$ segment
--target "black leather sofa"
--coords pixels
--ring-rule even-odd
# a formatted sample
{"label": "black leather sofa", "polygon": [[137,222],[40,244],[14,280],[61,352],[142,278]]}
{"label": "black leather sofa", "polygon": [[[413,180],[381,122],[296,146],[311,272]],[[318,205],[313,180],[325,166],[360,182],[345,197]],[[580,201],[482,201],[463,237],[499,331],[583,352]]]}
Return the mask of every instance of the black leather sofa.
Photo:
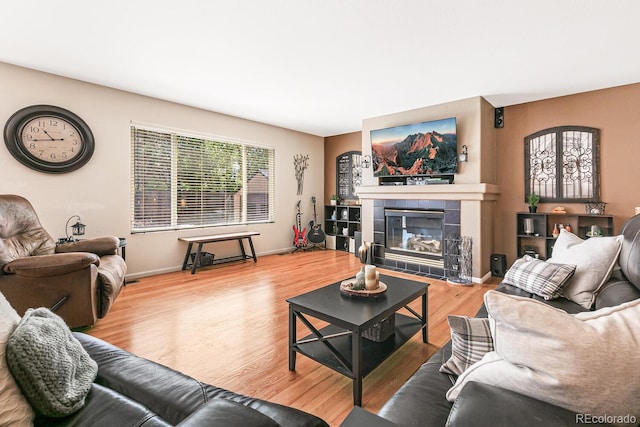
{"label": "black leather sofa", "polygon": [[[445,399],[446,393],[452,386],[456,378],[450,375],[439,372],[440,367],[451,355],[451,341],[433,355],[381,408],[378,415],[400,426],[440,427],[445,426],[485,426],[489,427],[502,426],[568,426],[581,425],[575,413],[563,408],[497,387],[476,382],[470,382],[462,390],[454,404]],[[595,308],[610,307],[640,298],[640,215],[636,215],[625,223],[621,229],[624,239],[619,259],[620,270],[616,270],[597,296]],[[548,301],[502,282],[496,289],[504,293],[535,298],[571,313],[575,313],[586,310],[579,305],[561,297],[555,300]],[[483,305],[478,313],[477,317],[486,317],[487,313]]]}
{"label": "black leather sofa", "polygon": [[75,336],[98,366],[98,373],[82,409],[65,418],[53,418],[37,415],[34,426],[84,426],[99,427],[126,426],[163,427],[177,425],[186,427],[197,426],[244,426],[267,427],[287,426],[296,427],[328,427],[327,423],[315,416],[293,408],[245,396],[200,382],[170,368],[136,356],[101,340],[82,333],[74,332]]}

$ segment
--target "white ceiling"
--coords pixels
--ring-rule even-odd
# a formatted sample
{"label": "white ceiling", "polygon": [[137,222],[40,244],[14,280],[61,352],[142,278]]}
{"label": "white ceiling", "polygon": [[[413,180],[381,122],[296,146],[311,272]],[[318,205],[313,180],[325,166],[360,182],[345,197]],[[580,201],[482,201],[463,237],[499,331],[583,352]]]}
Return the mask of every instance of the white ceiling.
{"label": "white ceiling", "polygon": [[159,0],[115,0],[100,2],[81,0],[24,0],[3,2],[0,30],[0,61],[321,136],[335,135],[360,130],[362,119],[481,95],[495,106],[505,106],[562,95],[639,82],[640,1],[634,0]]}

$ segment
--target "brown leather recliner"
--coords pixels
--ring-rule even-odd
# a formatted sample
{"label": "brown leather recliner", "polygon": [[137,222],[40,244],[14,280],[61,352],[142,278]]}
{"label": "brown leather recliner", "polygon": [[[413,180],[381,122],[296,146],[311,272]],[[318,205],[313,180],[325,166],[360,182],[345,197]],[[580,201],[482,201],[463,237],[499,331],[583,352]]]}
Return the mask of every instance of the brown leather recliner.
{"label": "brown leather recliner", "polygon": [[126,272],[126,263],[118,253],[119,239],[115,237],[106,237],[59,244],[43,229],[36,213],[29,201],[17,195],[0,195],[0,291],[21,315],[29,308],[44,307],[50,308],[64,319],[70,328],[92,326],[97,319],[105,316],[122,289]]}

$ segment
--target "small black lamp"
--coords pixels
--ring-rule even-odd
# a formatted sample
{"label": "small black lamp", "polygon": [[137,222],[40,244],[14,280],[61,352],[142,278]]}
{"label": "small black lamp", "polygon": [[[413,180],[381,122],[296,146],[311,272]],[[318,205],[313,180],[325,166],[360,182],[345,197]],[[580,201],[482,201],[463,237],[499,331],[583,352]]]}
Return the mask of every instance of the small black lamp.
{"label": "small black lamp", "polygon": [[[73,242],[78,241],[73,236],[81,236],[85,234],[85,230],[86,226],[81,222],[81,218],[77,215],[73,215],[67,220],[65,228],[66,238],[67,242]],[[71,237],[68,232],[69,228],[69,225],[74,218],[77,221],[71,226]]]}

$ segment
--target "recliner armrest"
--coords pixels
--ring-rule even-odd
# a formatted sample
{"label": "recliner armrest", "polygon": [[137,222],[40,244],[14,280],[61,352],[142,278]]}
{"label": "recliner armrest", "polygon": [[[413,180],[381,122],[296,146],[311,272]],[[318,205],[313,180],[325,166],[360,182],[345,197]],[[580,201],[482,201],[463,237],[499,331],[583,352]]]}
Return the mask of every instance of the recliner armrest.
{"label": "recliner armrest", "polygon": [[101,238],[96,238],[72,242],[62,243],[56,246],[56,253],[81,252],[86,252],[93,253],[99,256],[108,255],[116,255],[118,250],[120,239],[117,237],[99,237]]}
{"label": "recliner armrest", "polygon": [[28,277],[47,277],[60,275],[84,269],[93,264],[98,265],[100,261],[98,256],[92,253],[78,252],[46,255],[38,256],[33,256],[16,259],[5,265],[4,270],[5,273]]}

